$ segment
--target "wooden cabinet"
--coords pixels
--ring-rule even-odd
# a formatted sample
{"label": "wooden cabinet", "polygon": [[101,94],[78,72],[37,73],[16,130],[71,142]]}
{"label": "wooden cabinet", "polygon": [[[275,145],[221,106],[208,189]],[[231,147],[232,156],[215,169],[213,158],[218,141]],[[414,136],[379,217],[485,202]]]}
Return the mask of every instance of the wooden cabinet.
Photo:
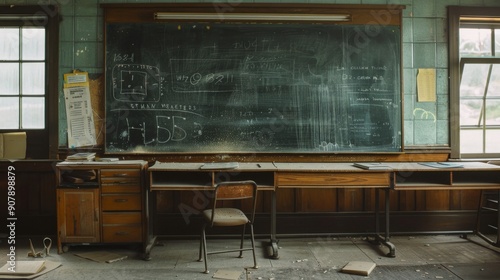
{"label": "wooden cabinet", "polygon": [[99,242],[100,238],[99,222],[100,220],[99,195],[99,191],[97,188],[93,189],[71,189],[57,189],[57,202],[59,235],[61,238],[61,242],[76,243],[88,243]]}
{"label": "wooden cabinet", "polygon": [[63,245],[94,243],[142,243],[146,248],[147,236],[147,204],[146,193],[144,181],[147,164],[145,161],[121,161],[110,163],[88,162],[62,162],[57,165],[57,181],[58,187],[57,191],[58,249],[60,254],[63,250]]}

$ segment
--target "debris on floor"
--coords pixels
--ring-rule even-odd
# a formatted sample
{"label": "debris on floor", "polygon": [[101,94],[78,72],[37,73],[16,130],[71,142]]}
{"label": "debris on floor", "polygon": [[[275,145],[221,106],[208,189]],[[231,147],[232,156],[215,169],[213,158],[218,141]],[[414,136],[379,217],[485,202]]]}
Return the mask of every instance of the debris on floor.
{"label": "debris on floor", "polygon": [[345,273],[367,276],[372,272],[376,265],[376,264],[372,262],[360,261],[352,261],[348,263],[347,264],[347,265],[343,267],[341,271]]}

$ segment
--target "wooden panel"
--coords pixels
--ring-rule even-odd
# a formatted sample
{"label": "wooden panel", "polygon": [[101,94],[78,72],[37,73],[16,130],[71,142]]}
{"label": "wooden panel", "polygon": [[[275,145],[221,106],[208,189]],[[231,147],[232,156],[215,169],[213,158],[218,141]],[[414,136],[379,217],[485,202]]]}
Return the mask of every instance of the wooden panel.
{"label": "wooden panel", "polygon": [[425,194],[425,208],[424,210],[428,211],[449,210],[450,208],[450,191],[442,190],[438,191],[427,191]]}
{"label": "wooden panel", "polygon": [[332,212],[337,210],[337,190],[333,189],[299,189],[295,192],[297,193],[297,212]]}
{"label": "wooden panel", "polygon": [[398,208],[392,210],[407,211],[412,211],[416,209],[416,191],[398,191],[393,194],[398,196]]}
{"label": "wooden panel", "polygon": [[98,201],[99,189],[84,189],[80,190],[68,189],[57,189],[58,206],[58,227],[60,231],[58,234],[61,242],[97,242],[100,240],[99,227],[99,205]]}
{"label": "wooden panel", "polygon": [[298,190],[292,189],[277,189],[276,192],[276,208],[278,212],[293,212],[295,211],[296,199],[296,191]]}
{"label": "wooden panel", "polygon": [[452,191],[452,197],[454,198],[451,203],[450,208],[450,209],[455,210],[477,210],[479,205],[480,193],[482,191],[476,190],[463,190],[461,191]]}
{"label": "wooden panel", "polygon": [[338,206],[339,204],[338,210],[339,212],[346,211],[363,211],[364,205],[364,196],[363,189],[355,189],[348,188],[344,189],[338,189],[338,193],[339,199]]}
{"label": "wooden panel", "polygon": [[[352,21],[342,22],[336,21],[335,24],[364,24],[399,25],[401,22],[401,10],[405,6],[395,5],[344,5],[306,4],[289,3],[285,5],[281,4],[268,3],[248,4],[237,3],[236,5],[227,4],[227,6],[216,6],[206,3],[181,3],[177,4],[167,3],[159,4],[104,4],[100,5],[105,9],[105,22],[149,22],[154,21],[154,13],[159,12],[215,13],[220,13],[222,9],[224,13],[278,13],[305,14],[303,13],[316,14],[351,14]],[[218,21],[222,20],[227,22],[231,21],[221,17]]]}
{"label": "wooden panel", "polygon": [[346,186],[375,187],[390,187],[390,173],[376,172],[372,173],[366,172],[361,173],[357,172],[349,173],[322,173],[300,172],[279,172],[277,175],[277,183],[279,188],[294,187],[333,187],[337,186],[341,187]]}
{"label": "wooden panel", "polygon": [[174,213],[174,191],[156,191],[151,194],[156,196],[156,200],[155,211],[158,213]]}

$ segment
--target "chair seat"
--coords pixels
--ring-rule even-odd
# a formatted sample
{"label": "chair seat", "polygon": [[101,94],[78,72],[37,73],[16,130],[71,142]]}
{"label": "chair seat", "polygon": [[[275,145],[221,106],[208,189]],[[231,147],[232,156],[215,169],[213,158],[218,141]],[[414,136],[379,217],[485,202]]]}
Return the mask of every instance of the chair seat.
{"label": "chair seat", "polygon": [[[245,214],[241,210],[234,208],[215,208],[215,214],[213,220],[213,226],[236,226],[243,225],[249,222],[249,221]],[[212,209],[208,209],[203,211],[203,215],[206,220],[210,222],[212,214]]]}

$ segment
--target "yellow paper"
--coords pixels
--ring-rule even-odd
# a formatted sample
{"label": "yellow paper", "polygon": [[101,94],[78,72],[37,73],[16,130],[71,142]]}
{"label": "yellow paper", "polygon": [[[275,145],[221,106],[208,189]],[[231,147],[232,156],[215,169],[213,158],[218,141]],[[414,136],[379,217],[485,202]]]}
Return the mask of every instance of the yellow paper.
{"label": "yellow paper", "polygon": [[88,72],[80,72],[75,70],[71,73],[64,74],[64,88],[73,87],[89,87],[89,83]]}
{"label": "yellow paper", "polygon": [[418,102],[436,102],[436,69],[419,69],[417,76],[417,90]]}

